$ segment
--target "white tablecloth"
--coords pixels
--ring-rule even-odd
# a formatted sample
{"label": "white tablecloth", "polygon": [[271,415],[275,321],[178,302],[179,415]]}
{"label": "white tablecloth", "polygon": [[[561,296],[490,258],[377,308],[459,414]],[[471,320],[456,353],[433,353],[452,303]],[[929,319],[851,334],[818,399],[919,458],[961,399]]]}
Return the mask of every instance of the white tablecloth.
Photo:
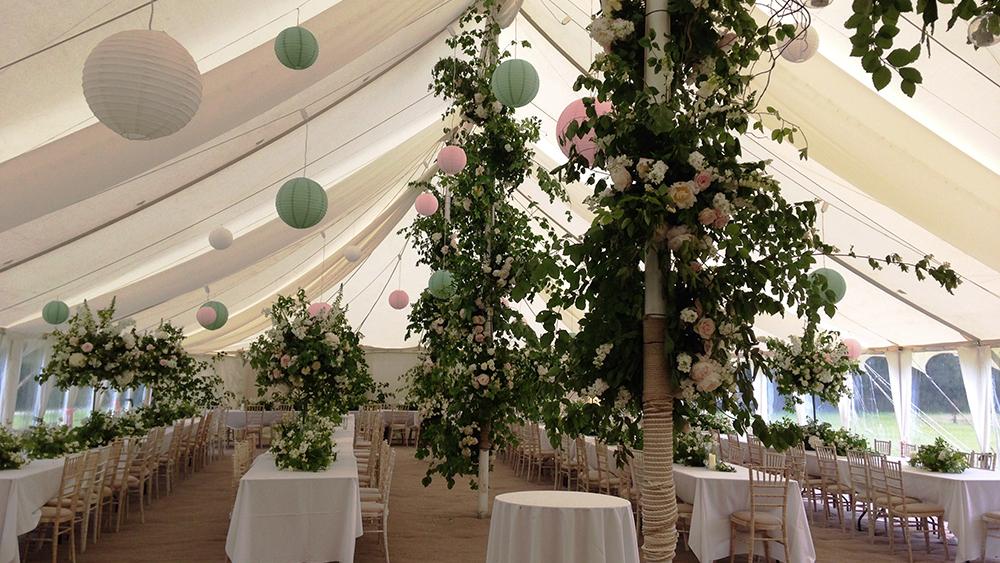
{"label": "white tablecloth", "polygon": [[18,536],[32,530],[37,526],[40,516],[40,508],[50,499],[58,494],[64,460],[62,458],[49,460],[34,460],[20,469],[0,471],[0,524],[0,563],[19,562]]}
{"label": "white tablecloth", "polygon": [[524,491],[498,495],[494,500],[486,563],[639,563],[639,556],[635,527],[630,503],[622,498],[590,493],[558,491]]}
{"label": "white tablecloth", "polygon": [[417,411],[413,410],[381,410],[384,428],[392,424],[404,424],[408,426],[416,426],[416,421]]}
{"label": "white tablecloth", "polygon": [[[734,474],[701,468],[674,465],[673,469],[677,495],[684,501],[693,505],[691,528],[689,542],[691,549],[700,561],[707,562],[729,557],[730,516],[733,512],[749,509],[750,503],[749,493],[750,487],[748,469],[736,465]],[[795,563],[808,563],[816,561],[815,551],[802,501],[798,483],[791,480],[787,498],[787,528],[791,561]],[[737,540],[736,553],[747,553],[749,545],[745,534]],[[771,550],[771,556],[783,561],[784,557],[782,549],[774,543]],[[758,546],[754,551],[763,555],[763,546]]]}
{"label": "white tablecloth", "polygon": [[355,540],[362,535],[361,505],[356,462],[353,452],[353,417],[348,417],[346,428],[338,429],[334,436],[337,444],[337,459],[327,470],[313,473],[277,470],[270,452],[260,455],[241,479],[227,537],[226,551],[233,563],[316,563],[334,561],[345,563],[354,561]]}
{"label": "white tablecloth", "polygon": [[[290,411],[274,411],[266,410],[253,413],[250,416],[252,420],[257,420],[253,417],[259,417],[262,421],[262,425],[272,425],[281,421]],[[241,410],[229,410],[226,414],[226,425],[233,428],[242,428],[246,426],[247,422],[247,411]]]}
{"label": "white tablecloth", "polygon": [[[948,529],[959,539],[954,561],[974,561],[981,557],[983,531],[981,517],[985,512],[1000,511],[1000,473],[970,468],[959,474],[936,473],[908,466],[904,458],[890,457],[890,460],[903,461],[902,472],[904,491],[907,496],[918,498],[923,501],[940,505],[944,508]],[[839,478],[843,484],[850,484],[849,463],[846,457],[838,457]],[[807,470],[811,473],[818,474],[818,465],[815,452],[809,451],[806,456]],[[990,541],[988,550],[991,557],[1000,556],[1000,542]]]}

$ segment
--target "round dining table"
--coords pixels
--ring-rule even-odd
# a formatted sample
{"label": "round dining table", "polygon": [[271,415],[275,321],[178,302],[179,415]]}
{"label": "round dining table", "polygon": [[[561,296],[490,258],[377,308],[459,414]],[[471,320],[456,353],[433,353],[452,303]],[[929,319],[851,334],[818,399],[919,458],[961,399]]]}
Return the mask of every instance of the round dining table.
{"label": "round dining table", "polygon": [[498,495],[494,500],[486,560],[489,563],[639,563],[639,553],[631,504],[627,500],[613,496],[582,492],[560,491],[521,491]]}

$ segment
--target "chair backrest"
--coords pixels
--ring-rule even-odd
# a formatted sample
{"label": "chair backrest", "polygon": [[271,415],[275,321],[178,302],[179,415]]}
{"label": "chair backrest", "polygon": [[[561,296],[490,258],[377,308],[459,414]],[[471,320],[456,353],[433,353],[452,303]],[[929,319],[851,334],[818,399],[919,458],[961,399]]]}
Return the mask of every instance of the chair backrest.
{"label": "chair backrest", "polygon": [[788,471],[788,477],[795,480],[801,484],[806,478],[806,458],[803,444],[801,442],[796,446],[789,448],[786,453],[786,467]]}
{"label": "chair backrest", "polygon": [[825,446],[820,446],[816,448],[818,465],[819,465],[820,475],[824,483],[829,484],[835,484],[839,483],[839,472],[836,451],[833,447]]}
{"label": "chair backrest", "polygon": [[891,451],[892,447],[891,441],[885,440],[874,439],[874,450],[879,453],[886,456],[891,455]]}
{"label": "chair backrest", "polygon": [[865,452],[857,450],[848,450],[847,455],[849,465],[850,481],[850,487],[855,491],[867,494],[871,489],[871,482],[868,459]]}
{"label": "chair backrest", "polygon": [[124,442],[123,438],[117,438],[111,443],[108,458],[108,462],[105,472],[104,487],[113,488],[117,482],[118,470],[121,461]]}
{"label": "chair backrest", "polygon": [[871,494],[872,497],[879,496],[888,496],[889,494],[886,479],[885,467],[887,460],[885,456],[876,452],[867,452],[865,455]]}
{"label": "chair backrest", "polygon": [[629,465],[631,473],[631,479],[633,486],[633,492],[636,499],[637,503],[641,502],[643,486],[644,464],[644,452],[636,450],[633,453],[633,457]]}
{"label": "chair backrest", "polygon": [[59,505],[70,509],[75,512],[81,497],[80,493],[83,482],[83,473],[87,452],[81,452],[65,457],[58,496],[59,500]]}
{"label": "chair backrest", "polygon": [[908,457],[912,454],[913,446],[906,442],[900,441],[900,457]]}
{"label": "chair backrest", "polygon": [[586,439],[582,436],[578,436],[575,440],[575,450],[578,468],[579,471],[585,482],[589,482],[589,465]]}
{"label": "chair backrest", "polygon": [[886,492],[891,497],[897,497],[902,499],[906,499],[903,483],[901,465],[901,461],[895,461],[885,460],[883,464],[886,484]]}
{"label": "chair backrest", "polygon": [[262,425],[263,421],[264,408],[263,405],[252,405],[246,407],[245,414],[246,424],[247,426],[254,425]]}
{"label": "chair backrest", "polygon": [[749,466],[758,465],[763,465],[764,461],[764,454],[765,450],[761,441],[756,437],[751,435],[747,437],[749,455],[748,464]]}
{"label": "chair backrest", "polygon": [[171,439],[168,450],[168,454],[171,458],[175,458],[179,450],[184,439],[183,433],[184,433],[185,422],[182,418],[174,422],[172,429]]}
{"label": "chair backrest", "polygon": [[758,512],[781,511],[782,528],[784,531],[787,511],[788,478],[784,471],[784,454],[770,454],[768,458],[762,465],[749,468],[751,514],[755,516]]}
{"label": "chair backrest", "polygon": [[726,461],[733,464],[742,465],[745,463],[744,448],[737,435],[727,434],[727,444]]}
{"label": "chair backrest", "polygon": [[85,454],[82,471],[80,474],[80,484],[79,495],[85,507],[93,500],[94,485],[103,482],[104,469],[107,459],[107,451],[102,448],[88,450]]}
{"label": "chair backrest", "polygon": [[527,437],[527,443],[530,450],[535,453],[539,453],[541,450],[541,442],[540,437],[541,429],[537,423],[531,423],[526,427]]}
{"label": "chair backrest", "polygon": [[767,451],[766,450],[761,454],[763,455],[761,467],[768,471],[775,471],[787,476],[788,474],[788,470],[786,458],[786,454]]}
{"label": "chair backrest", "polygon": [[608,458],[609,450],[606,444],[599,441],[595,443],[595,455],[598,474],[601,480],[608,479],[612,476],[612,472]]}
{"label": "chair backrest", "polygon": [[968,461],[968,465],[973,468],[995,471],[996,465],[996,454],[992,452],[978,452],[972,451],[967,454]]}
{"label": "chair backrest", "polygon": [[396,457],[396,451],[391,449],[390,450],[385,461],[387,467],[385,479],[383,484],[380,484],[379,490],[382,498],[384,513],[387,517],[390,496],[390,492]]}

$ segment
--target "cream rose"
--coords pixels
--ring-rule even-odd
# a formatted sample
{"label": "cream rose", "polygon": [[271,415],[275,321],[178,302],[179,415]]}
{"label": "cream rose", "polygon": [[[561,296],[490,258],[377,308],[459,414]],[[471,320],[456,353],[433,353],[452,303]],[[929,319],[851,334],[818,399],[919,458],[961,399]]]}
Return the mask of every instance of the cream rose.
{"label": "cream rose", "polygon": [[710,338],[715,333],[716,325],[713,319],[709,318],[703,318],[694,325],[694,330],[701,338],[706,339]]}
{"label": "cream rose", "polygon": [[693,206],[696,201],[696,195],[691,183],[687,182],[678,182],[671,185],[668,189],[668,195],[676,206],[681,209],[687,209]]}

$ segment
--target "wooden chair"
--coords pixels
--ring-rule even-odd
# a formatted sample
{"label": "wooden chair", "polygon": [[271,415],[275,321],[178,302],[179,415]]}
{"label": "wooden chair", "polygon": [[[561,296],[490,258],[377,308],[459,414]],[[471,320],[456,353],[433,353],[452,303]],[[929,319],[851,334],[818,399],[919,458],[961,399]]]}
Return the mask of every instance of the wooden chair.
{"label": "wooden chair", "polygon": [[387,458],[382,461],[388,465],[384,488],[380,489],[380,495],[381,501],[373,502],[362,502],[361,507],[364,533],[374,532],[382,535],[386,562],[389,563],[388,536],[388,523],[390,490],[396,455],[395,450],[390,449]]}
{"label": "wooden chair", "polygon": [[591,468],[588,460],[587,445],[585,437],[580,436],[575,439],[575,455],[578,470],[577,475],[577,490],[588,492],[592,490],[591,478],[597,479],[597,474],[596,469]]}
{"label": "wooden chair", "polygon": [[251,439],[255,448],[260,447],[262,438],[264,411],[263,405],[249,405],[245,411],[245,422],[243,436],[246,439]]}
{"label": "wooden chair", "polygon": [[381,463],[379,463],[377,473],[377,480],[372,486],[366,487],[360,487],[360,493],[362,502],[384,502],[387,492],[387,483],[391,476],[392,464],[391,460],[394,459],[395,452],[388,446],[388,442],[384,442],[384,450],[380,454]]}
{"label": "wooden chair", "polygon": [[991,471],[995,471],[996,467],[996,454],[992,452],[978,452],[972,451],[967,454],[967,459],[969,467]]}
{"label": "wooden chair", "polygon": [[765,449],[761,441],[756,436],[747,436],[747,443],[749,455],[747,461],[747,466],[750,467],[763,465],[764,461],[764,455]]}
{"label": "wooden chair", "polygon": [[[613,469],[610,459],[610,451],[607,445],[600,442],[595,442],[595,454],[597,469],[597,476],[598,492],[611,495],[613,491],[616,492],[621,488],[622,483],[620,478]],[[590,480],[594,481],[593,476],[590,476]]]}
{"label": "wooden chair", "polygon": [[643,479],[644,471],[644,451],[634,450],[632,459],[629,464],[629,468],[631,472],[633,502],[635,506],[634,514],[636,522],[636,529],[641,531],[641,515],[643,508],[643,491],[644,483]]}
{"label": "wooden chair", "polygon": [[[911,526],[919,530],[923,529],[926,551],[930,554],[929,533],[930,535],[929,519],[937,519],[936,525],[940,540],[944,546],[944,561],[949,559],[948,545],[944,529],[944,507],[935,504],[922,502],[905,502],[896,504],[889,502],[886,507],[889,517],[889,527],[890,553],[894,553],[894,535],[895,521],[898,519],[904,535],[904,540],[907,545],[909,563],[913,562],[912,547],[910,543],[909,531]],[[903,486],[901,466],[901,461],[888,461],[884,463],[887,487],[890,497],[907,498]]]}
{"label": "wooden chair", "polygon": [[996,539],[1000,538],[1000,512],[987,512],[982,517],[983,529],[982,550],[982,561],[987,561],[986,557],[987,551],[987,545],[988,539],[992,538]]}
{"label": "wooden chair", "polygon": [[821,489],[823,497],[824,515],[827,520],[830,516],[830,505],[833,504],[837,511],[838,521],[843,531],[847,522],[844,516],[846,504],[851,494],[851,487],[840,482],[837,457],[834,448],[826,446],[818,446],[816,450],[821,479]]}
{"label": "wooden chair", "polygon": [[905,458],[909,458],[913,452],[916,447],[906,442],[900,441],[900,456]]}
{"label": "wooden chair", "polygon": [[543,450],[541,444],[541,429],[537,423],[528,424],[528,438],[530,445],[531,456],[527,479],[531,481],[531,473],[533,468],[537,468],[537,475],[540,481],[546,467],[554,467],[555,461],[555,454],[554,450]]}
{"label": "wooden chair", "polygon": [[782,544],[784,551],[784,561],[791,561],[788,545],[787,532],[787,498],[789,482],[784,470],[785,463],[783,454],[772,454],[759,466],[749,467],[750,493],[750,510],[733,512],[730,518],[730,563],[735,560],[735,548],[738,534],[747,533],[749,542],[748,561],[753,561],[755,546],[758,541],[763,542],[766,561],[770,559],[770,542],[776,542]]}
{"label": "wooden chair", "polygon": [[554,468],[554,477],[553,490],[560,489],[565,476],[566,490],[572,490],[574,476],[578,478],[576,474],[578,469],[576,458],[571,456],[566,445],[567,437],[562,437],[558,446],[555,447]]}
{"label": "wooden chair", "polygon": [[847,454],[849,466],[850,484],[852,492],[850,500],[851,511],[856,512],[859,508],[867,513],[869,542],[873,544],[875,527],[875,509],[874,500],[875,494],[872,482],[868,452],[856,450],[848,450]]}
{"label": "wooden chair", "polygon": [[873,439],[874,447],[874,451],[875,451],[885,456],[891,455],[892,446],[891,441],[885,440]]}
{"label": "wooden chair", "polygon": [[145,523],[144,510],[145,504],[149,502],[151,490],[153,461],[158,461],[158,454],[154,453],[158,443],[156,438],[159,428],[154,428],[145,437],[138,452],[132,463],[126,483],[127,496],[135,493],[139,504],[140,522]]}
{"label": "wooden chair", "polygon": [[51,542],[52,546],[51,554],[53,563],[58,560],[58,548],[60,536],[68,536],[71,562],[76,563],[75,523],[78,505],[82,502],[80,493],[83,482],[82,475],[85,463],[86,453],[68,455],[65,459],[61,477],[58,495],[40,509],[41,513],[38,525],[26,543],[23,560],[27,560],[27,553],[32,541]]}
{"label": "wooden chair", "polygon": [[112,442],[105,471],[105,477],[104,482],[101,488],[101,498],[99,503],[95,520],[96,524],[93,528],[93,542],[97,544],[103,524],[105,509],[108,509],[109,521],[114,502],[115,497],[114,493],[119,473],[119,467],[124,449],[124,440],[120,438]]}
{"label": "wooden chair", "polygon": [[155,478],[158,479],[162,476],[164,478],[167,494],[173,493],[174,476],[179,473],[180,450],[183,442],[184,420],[179,420],[174,422],[172,430],[170,443],[166,452],[159,455],[158,460],[158,465]]}
{"label": "wooden chair", "polygon": [[738,436],[731,434],[727,434],[727,444],[725,462],[736,465],[743,465],[746,461],[746,455],[743,443],[739,440]]}
{"label": "wooden chair", "polygon": [[237,494],[240,481],[243,475],[248,471],[251,464],[253,446],[249,440],[240,440],[234,444],[234,449],[232,457],[232,471],[231,486],[232,496],[234,503]]}
{"label": "wooden chair", "polygon": [[[115,522],[115,532],[119,531],[124,514],[127,513],[130,481],[137,482],[137,478],[132,475],[132,468],[139,453],[145,445],[146,437],[132,437],[127,440],[123,447],[123,454],[120,459],[116,474],[115,482],[112,486]],[[109,528],[110,526],[111,515],[109,511]]]}
{"label": "wooden chair", "polygon": [[76,520],[80,523],[80,549],[81,553],[86,551],[91,522],[93,522],[94,532],[96,538],[96,529],[100,527],[98,517],[98,513],[101,503],[106,471],[111,452],[111,446],[105,446],[100,448],[89,451],[85,462],[80,492],[80,501],[77,506]]}
{"label": "wooden chair", "polygon": [[684,502],[678,498],[676,501],[677,513],[676,529],[678,534],[683,540],[680,545],[685,551],[689,549],[689,539],[692,521],[693,505]]}

